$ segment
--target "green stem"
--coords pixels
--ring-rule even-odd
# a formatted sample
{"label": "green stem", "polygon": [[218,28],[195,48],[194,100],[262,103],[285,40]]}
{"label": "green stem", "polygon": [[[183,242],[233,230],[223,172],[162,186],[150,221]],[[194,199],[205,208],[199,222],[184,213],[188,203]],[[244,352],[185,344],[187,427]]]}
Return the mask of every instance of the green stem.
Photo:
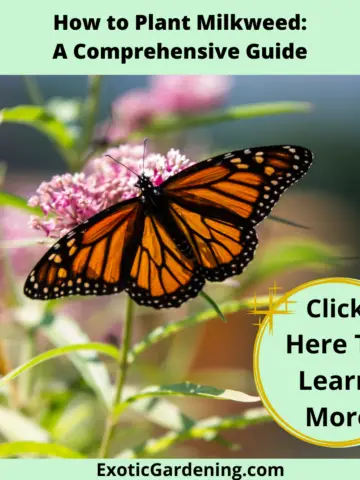
{"label": "green stem", "polygon": [[[20,379],[19,386],[19,392],[21,399],[21,404],[24,409],[32,399],[33,373],[32,371],[27,371],[25,375]],[[22,347],[22,363],[26,363],[34,357],[36,356],[36,333],[34,329],[28,329],[26,332],[26,338]]]}
{"label": "green stem", "polygon": [[[0,268],[2,268],[3,275],[5,280],[5,284],[8,288],[8,293],[7,306],[11,309],[20,305],[19,295],[13,269],[11,264],[9,252],[3,249],[2,252],[0,250]],[[0,372],[1,376],[5,376],[11,369],[10,362],[4,342],[0,338]],[[15,384],[9,388],[9,403],[12,408],[17,408],[19,404],[18,386]],[[0,224],[0,244],[3,240],[3,230]]]}
{"label": "green stem", "polygon": [[[44,106],[45,102],[39,87],[34,76],[23,75],[22,77],[25,88],[28,96],[31,103],[38,106]],[[64,148],[57,144],[57,148],[60,154],[64,159],[67,164],[72,171],[77,171],[79,164],[76,156],[71,148]]]}
{"label": "green stem", "polygon": [[[276,102],[248,104],[212,111],[208,113],[181,117],[177,116],[160,117],[156,119],[140,133],[148,135],[167,133],[175,131],[214,124],[227,121],[232,121],[269,116],[291,113],[305,113],[310,111],[311,107],[311,103],[303,102],[280,101]],[[132,138],[138,135],[136,132],[129,137]]]}
{"label": "green stem", "polygon": [[[6,346],[4,341],[0,337],[0,375],[3,377],[7,375],[11,370],[11,366],[10,361],[8,357]],[[14,410],[18,408],[19,403],[17,386],[15,382],[11,382],[9,386],[9,406]]]}
{"label": "green stem", "polygon": [[[142,139],[145,137],[153,137],[170,133],[180,132],[190,128],[199,127],[225,122],[235,121],[253,118],[293,113],[306,113],[310,111],[312,107],[310,103],[306,102],[288,101],[278,101],[280,102],[260,103],[236,106],[226,109],[219,109],[207,113],[189,116],[169,116],[154,118],[151,123],[140,130],[133,132],[126,138],[118,139],[109,143],[108,147],[113,146],[117,146],[122,143]],[[95,155],[100,154],[104,148],[101,147],[92,152]]]}
{"label": "green stem", "polygon": [[226,323],[227,321],[219,307],[215,301],[208,295],[203,291],[200,294],[210,305],[215,311],[219,316],[222,321]]}
{"label": "green stem", "polygon": [[[3,249],[0,253],[0,266],[2,269],[3,275],[5,279],[5,285],[7,286],[8,302],[8,306],[11,307],[20,306],[20,298],[14,273],[10,257],[10,252]],[[3,229],[0,224],[0,244],[4,241]]]}
{"label": "green stem", "polygon": [[130,297],[128,297],[127,302],[125,320],[122,332],[122,347],[120,351],[116,384],[116,389],[113,401],[113,407],[109,413],[105,428],[105,430],[99,453],[99,458],[107,458],[111,441],[115,431],[117,420],[114,420],[113,411],[114,407],[121,403],[123,389],[126,379],[129,364],[128,360],[128,356],[131,341],[134,309],[134,304]]}
{"label": "green stem", "polygon": [[[131,133],[126,140],[138,139],[147,136],[158,135],[180,131],[191,128],[215,124],[223,122],[235,121],[254,118],[292,113],[307,113],[311,108],[311,104],[304,102],[292,102],[281,101],[270,103],[259,103],[237,106],[226,109],[220,109],[207,113],[189,116],[169,116],[156,118],[148,125],[143,130]],[[117,145],[122,142],[119,140],[111,143]]]}
{"label": "green stem", "polygon": [[83,128],[82,133],[79,144],[79,161],[80,167],[84,156],[88,150],[90,144],[93,137],[94,130],[96,123],[96,118],[100,102],[101,84],[102,77],[99,75],[89,76],[89,81],[88,94],[83,109]]}
{"label": "green stem", "polygon": [[58,147],[59,152],[62,157],[70,170],[70,171],[74,173],[80,170],[81,170],[82,163],[74,149],[69,149]]}
{"label": "green stem", "polygon": [[24,85],[30,100],[34,105],[43,105],[44,103],[44,99],[37,83],[34,76],[23,75],[22,77],[23,79]]}

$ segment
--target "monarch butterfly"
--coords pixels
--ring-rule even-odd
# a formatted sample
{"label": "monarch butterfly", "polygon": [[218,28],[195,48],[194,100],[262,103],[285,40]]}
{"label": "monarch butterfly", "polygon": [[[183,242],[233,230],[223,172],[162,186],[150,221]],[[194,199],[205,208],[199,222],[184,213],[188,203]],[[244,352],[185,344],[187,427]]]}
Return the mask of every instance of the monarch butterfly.
{"label": "monarch butterfly", "polygon": [[240,274],[253,258],[257,243],[257,236],[254,227],[268,215],[284,191],[303,176],[311,165],[313,156],[309,150],[296,146],[268,146],[230,152],[206,160],[192,166],[169,178],[159,186],[154,186],[151,181],[144,173],[138,177],[136,185],[139,189],[139,196],[119,203],[106,209],[79,225],[55,243],[35,267],[26,280],[24,292],[28,297],[43,300],[72,295],[107,295],[125,290],[138,304],[161,308],[178,307],[190,298],[198,296],[206,281],[221,281],[231,276]]}

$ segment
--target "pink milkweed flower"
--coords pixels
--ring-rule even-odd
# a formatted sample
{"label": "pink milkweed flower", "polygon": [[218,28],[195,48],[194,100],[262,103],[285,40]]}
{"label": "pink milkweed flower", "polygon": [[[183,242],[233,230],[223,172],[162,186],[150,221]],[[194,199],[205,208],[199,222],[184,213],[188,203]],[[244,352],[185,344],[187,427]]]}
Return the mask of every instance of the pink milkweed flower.
{"label": "pink milkweed flower", "polygon": [[119,97],[113,102],[112,107],[113,116],[114,120],[120,123],[123,121],[130,126],[136,127],[142,124],[146,124],[154,115],[156,113],[157,99],[153,96],[151,91],[143,89],[135,89],[129,91],[120,97]]}
{"label": "pink milkweed flower", "polygon": [[133,132],[147,125],[156,114],[157,110],[156,104],[156,100],[146,89],[134,89],[117,98],[112,105],[112,118],[100,126],[97,133],[100,138],[106,138],[107,142],[112,142],[118,139],[125,138]]}
{"label": "pink milkweed flower", "polygon": [[[40,206],[46,217],[32,216],[29,223],[30,228],[43,231],[46,236],[58,238],[89,218],[108,207],[121,201],[133,198],[140,194],[136,186],[137,176],[110,158],[103,155],[103,157],[91,160],[83,172],[74,174],[67,173],[55,176],[48,182],[43,182],[38,188],[35,195],[30,198],[28,202],[29,206]],[[144,163],[144,172],[152,181],[156,187],[168,178],[193,164],[188,158],[177,150],[172,149],[165,155],[150,153],[145,156]],[[106,153],[130,168],[138,175],[142,174],[143,164],[142,160],[144,149],[143,145],[136,146],[122,145],[117,148],[111,148]]]}
{"label": "pink milkweed flower", "polygon": [[231,86],[231,76],[211,76],[201,75],[175,76],[153,76],[150,90],[154,97],[159,99],[158,106],[160,111],[174,114],[195,113],[209,110],[221,106],[224,102]]}
{"label": "pink milkweed flower", "polygon": [[155,76],[151,78],[151,82],[149,88],[130,90],[115,100],[112,106],[112,119],[101,126],[98,133],[101,136],[105,136],[108,141],[114,141],[118,139],[125,138],[134,131],[144,128],[156,117],[168,115],[187,115],[206,111],[221,106],[225,101],[231,87],[231,76],[210,76],[202,75],[174,76]]}

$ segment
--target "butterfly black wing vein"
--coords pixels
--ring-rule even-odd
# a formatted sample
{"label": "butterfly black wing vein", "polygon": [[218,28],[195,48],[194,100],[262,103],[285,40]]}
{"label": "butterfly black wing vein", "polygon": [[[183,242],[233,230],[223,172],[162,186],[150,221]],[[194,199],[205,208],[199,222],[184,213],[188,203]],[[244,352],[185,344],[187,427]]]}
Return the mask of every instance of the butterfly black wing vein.
{"label": "butterfly black wing vein", "polygon": [[25,283],[24,292],[29,297],[43,300],[71,295],[106,295],[120,292],[125,289],[137,303],[158,308],[177,307],[190,298],[195,297],[204,286],[205,280],[221,281],[230,276],[240,274],[252,259],[257,245],[257,239],[254,227],[268,215],[284,191],[303,176],[311,165],[312,155],[309,150],[295,146],[272,146],[235,151],[209,159],[194,165],[168,179],[159,187],[153,187],[145,178],[141,185],[141,195],[137,198],[120,203],[96,215],[67,234],[54,245],[33,269]]}
{"label": "butterfly black wing vein", "polygon": [[234,223],[242,221],[252,225],[256,225],[265,218],[276,204],[281,196],[290,186],[298,181],[308,170],[312,163],[313,156],[311,151],[299,146],[267,146],[235,151],[214,157],[194,165],[165,181],[162,185],[165,192],[176,201],[187,202],[193,209],[198,205],[215,207],[220,205],[228,214],[234,213]]}
{"label": "butterfly black wing vein", "polygon": [[131,267],[131,259],[134,255],[134,247],[133,240],[141,227],[141,217],[143,206],[135,198],[120,203],[109,208],[92,217],[69,232],[55,243],[41,259],[27,278],[24,287],[24,292],[28,297],[41,300],[52,299],[72,295],[105,295],[117,293],[124,289],[126,280]]}

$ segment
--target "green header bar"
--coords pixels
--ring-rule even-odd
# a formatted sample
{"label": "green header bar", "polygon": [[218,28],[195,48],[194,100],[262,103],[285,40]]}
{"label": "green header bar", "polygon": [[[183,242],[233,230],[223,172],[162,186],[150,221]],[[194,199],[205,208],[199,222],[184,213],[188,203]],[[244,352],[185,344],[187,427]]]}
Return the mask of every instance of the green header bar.
{"label": "green header bar", "polygon": [[249,459],[227,460],[214,459],[204,460],[186,459],[182,460],[113,460],[109,461],[85,460],[0,460],[0,479],[5,480],[18,480],[22,478],[35,478],[39,480],[50,480],[79,479],[94,480],[104,478],[121,478],[125,480],[139,478],[155,479],[168,478],[185,478],[189,479],[212,478],[239,480],[246,478],[282,478],[286,480],[309,480],[323,478],[327,480],[355,479],[359,478],[360,460],[356,459],[338,460],[301,459],[297,460],[283,459]]}
{"label": "green header bar", "polygon": [[42,0],[27,2],[6,2],[0,17],[0,74],[198,74],[202,73],[233,74],[360,74],[360,65],[358,53],[359,37],[358,20],[360,8],[358,0],[344,0],[340,2],[330,2],[323,0],[305,0],[298,2],[283,0],[244,2],[236,0],[224,0],[216,4],[205,0],[173,2],[158,0],[150,2],[120,2],[116,0],[104,0],[97,2],[66,0],[59,2],[46,2]]}

